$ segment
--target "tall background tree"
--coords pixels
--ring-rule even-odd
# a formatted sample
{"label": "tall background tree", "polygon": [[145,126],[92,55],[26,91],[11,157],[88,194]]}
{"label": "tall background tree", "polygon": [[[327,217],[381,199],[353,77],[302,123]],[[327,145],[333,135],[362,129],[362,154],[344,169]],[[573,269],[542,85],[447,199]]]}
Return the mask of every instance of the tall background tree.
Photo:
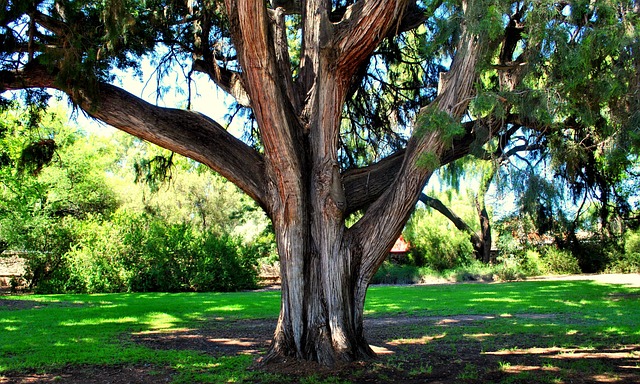
{"label": "tall background tree", "polygon": [[[555,170],[581,187],[594,189],[605,206],[616,199],[608,183],[636,152],[638,121],[638,1],[575,2],[475,0],[447,1],[395,0],[307,0],[303,1],[205,0],[132,0],[116,1],[7,1],[0,15],[2,45],[0,87],[5,90],[55,88],[67,94],[73,103],[98,120],[205,164],[233,182],[262,207],[273,222],[281,264],[282,308],[267,361],[287,357],[312,360],[328,365],[373,356],[363,330],[363,309],[367,286],[408,219],[426,182],[436,169],[466,155],[484,156],[489,152],[508,149],[516,129],[528,131],[535,143],[560,154]],[[186,78],[185,94],[191,95],[191,80],[201,73],[232,97],[250,118],[250,145],[234,137],[218,121],[187,109],[164,108],[148,103],[112,83],[118,69],[139,69],[144,58],[155,60],[159,75],[181,70]],[[592,165],[615,156],[616,164],[606,176],[591,172]],[[360,219],[347,229],[345,219],[361,210]]]}

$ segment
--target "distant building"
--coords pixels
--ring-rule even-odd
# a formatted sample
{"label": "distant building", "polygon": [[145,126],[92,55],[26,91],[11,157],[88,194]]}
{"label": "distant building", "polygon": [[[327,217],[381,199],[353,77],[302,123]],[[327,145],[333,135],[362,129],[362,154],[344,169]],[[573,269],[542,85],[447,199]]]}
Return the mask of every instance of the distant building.
{"label": "distant building", "polygon": [[404,239],[402,234],[396,241],[390,252],[389,257],[389,261],[400,264],[406,262],[408,253],[410,249],[410,244]]}
{"label": "distant building", "polygon": [[10,252],[6,251],[0,254],[0,287],[10,286],[11,282],[13,278],[17,279],[22,277],[25,273],[25,261],[23,257],[21,257],[24,253],[14,252]]}

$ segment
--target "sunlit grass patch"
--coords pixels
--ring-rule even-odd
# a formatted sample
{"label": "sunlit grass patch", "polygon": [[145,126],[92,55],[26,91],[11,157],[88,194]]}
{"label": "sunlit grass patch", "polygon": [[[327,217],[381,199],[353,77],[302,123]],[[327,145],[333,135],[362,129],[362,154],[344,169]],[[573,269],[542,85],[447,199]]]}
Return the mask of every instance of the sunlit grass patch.
{"label": "sunlit grass patch", "polygon": [[[469,284],[435,286],[371,287],[366,304],[367,321],[376,321],[394,329],[393,335],[379,344],[377,349],[381,354],[379,379],[384,382],[385,369],[395,369],[413,380],[425,380],[443,370],[433,356],[439,356],[457,369],[453,375],[461,380],[479,381],[492,370],[506,376],[498,382],[525,382],[533,376],[536,382],[568,382],[572,374],[585,370],[586,362],[600,362],[589,374],[612,378],[615,369],[639,370],[640,344],[640,308],[637,304],[637,289],[586,282],[544,282]],[[165,294],[161,293],[80,295],[22,296],[17,298],[27,304],[11,309],[0,308],[0,375],[9,372],[56,372],[67,367],[92,366],[123,366],[138,364],[166,376],[170,371],[171,381],[179,383],[206,382],[249,382],[280,383],[289,381],[287,376],[248,370],[259,351],[252,350],[253,355],[213,356],[201,350],[157,349],[137,341],[136,336],[157,334],[190,337],[211,326],[224,329],[244,320],[275,324],[279,309],[279,291],[262,292]],[[221,346],[243,343],[242,338],[228,339],[200,335],[201,341]],[[376,366],[372,362],[361,374],[369,380]],[[460,353],[472,354],[473,362],[459,359]],[[308,382],[326,382],[326,377],[317,376]],[[482,364],[483,359],[493,359],[491,364]]]}

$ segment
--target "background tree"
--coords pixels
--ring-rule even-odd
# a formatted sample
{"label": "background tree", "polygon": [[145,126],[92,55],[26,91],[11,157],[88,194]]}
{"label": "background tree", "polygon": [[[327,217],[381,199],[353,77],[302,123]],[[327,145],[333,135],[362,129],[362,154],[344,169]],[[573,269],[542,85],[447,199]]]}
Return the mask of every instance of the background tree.
{"label": "background tree", "polygon": [[167,151],[124,134],[96,135],[83,130],[65,117],[69,112],[61,107],[46,111],[22,106],[14,102],[0,112],[0,152],[3,162],[0,166],[0,241],[9,251],[18,251],[25,261],[26,273],[23,277],[29,290],[44,293],[145,291],[231,291],[256,287],[256,260],[261,257],[270,257],[271,247],[267,220],[253,202],[230,183],[206,168],[179,155],[168,155],[172,160],[171,179],[159,184],[135,183],[134,165],[165,156]]}
{"label": "background tree", "polygon": [[11,250],[28,252],[26,260],[28,273],[26,277],[31,288],[38,286],[46,291],[50,285],[60,285],[69,278],[65,264],[65,254],[70,250],[77,235],[77,223],[87,218],[109,216],[119,205],[118,197],[109,186],[103,171],[110,156],[108,146],[98,142],[88,143],[85,136],[74,127],[67,124],[60,113],[45,113],[33,108],[22,108],[14,106],[1,112],[0,127],[0,156],[4,160],[0,167],[0,239]]}
{"label": "background tree", "polygon": [[[281,262],[282,310],[266,361],[290,356],[330,364],[373,356],[364,336],[363,309],[367,286],[407,221],[425,183],[438,167],[470,153],[480,152],[491,138],[508,140],[512,127],[526,127],[560,153],[594,152],[593,161],[607,156],[613,150],[630,153],[632,140],[626,140],[637,127],[638,2],[542,2],[482,0],[424,2],[420,0],[322,0],[262,2],[251,0],[151,1],[37,1],[9,1],[0,17],[3,26],[0,83],[3,89],[56,88],[68,94],[73,102],[97,119],[207,165],[241,188],[263,208],[273,223]],[[190,80],[198,71],[250,110],[253,147],[231,136],[219,123],[196,112],[157,107],[109,83],[117,68],[138,68],[144,55],[153,57],[161,74],[178,68]],[[589,157],[564,155],[571,163],[567,175],[574,175],[588,164]],[[348,229],[344,220],[360,209],[365,213]],[[597,176],[588,180],[603,185]]]}

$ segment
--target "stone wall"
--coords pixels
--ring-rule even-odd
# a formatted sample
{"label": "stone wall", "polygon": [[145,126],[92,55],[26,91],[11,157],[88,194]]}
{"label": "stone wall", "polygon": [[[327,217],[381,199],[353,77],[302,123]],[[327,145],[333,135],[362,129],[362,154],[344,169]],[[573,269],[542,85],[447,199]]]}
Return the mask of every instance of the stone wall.
{"label": "stone wall", "polygon": [[0,255],[0,286],[9,286],[10,282],[13,277],[22,277],[25,272],[25,261],[20,255],[22,254],[15,252],[5,252]]}

